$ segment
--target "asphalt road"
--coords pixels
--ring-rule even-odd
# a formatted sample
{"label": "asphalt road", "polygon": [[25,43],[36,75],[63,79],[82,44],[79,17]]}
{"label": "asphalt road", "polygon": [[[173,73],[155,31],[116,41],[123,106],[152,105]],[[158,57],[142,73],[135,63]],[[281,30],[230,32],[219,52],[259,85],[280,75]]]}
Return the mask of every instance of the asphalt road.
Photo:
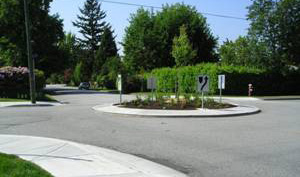
{"label": "asphalt road", "polygon": [[[171,167],[186,173],[192,177],[295,177],[300,175],[300,100],[270,101],[247,101],[241,103],[256,106],[262,109],[261,113],[247,116],[219,118],[155,118],[109,114],[93,111],[92,107],[96,105],[113,103],[118,101],[119,95],[114,94],[72,90],[60,90],[55,97],[59,100],[67,104],[63,106],[46,107],[0,108],[0,134],[11,134],[41,136],[57,138],[109,148],[123,152],[137,155]],[[126,96],[127,100],[133,96]]]}

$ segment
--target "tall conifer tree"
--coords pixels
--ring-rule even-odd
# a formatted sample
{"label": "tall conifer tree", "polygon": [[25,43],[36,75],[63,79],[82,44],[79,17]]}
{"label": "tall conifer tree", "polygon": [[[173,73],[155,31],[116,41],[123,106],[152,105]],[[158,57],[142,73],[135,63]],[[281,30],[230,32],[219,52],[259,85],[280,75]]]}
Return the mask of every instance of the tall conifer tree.
{"label": "tall conifer tree", "polygon": [[105,12],[101,9],[101,4],[100,2],[99,4],[97,0],[86,0],[83,9],[79,8],[81,15],[76,16],[79,19],[72,23],[75,27],[79,28],[79,32],[82,34],[82,38],[79,38],[78,40],[83,48],[86,50],[86,56],[82,57],[84,58],[83,64],[86,72],[85,74],[89,79],[92,74],[91,69],[89,68],[93,68],[96,56],[96,52],[98,49],[100,45],[102,33],[103,33],[104,29],[107,25],[104,19],[106,16]]}
{"label": "tall conifer tree", "polygon": [[118,52],[115,40],[114,32],[109,25],[105,27],[102,35],[99,49],[98,49],[96,58],[94,66],[94,73],[95,73],[99,74],[99,70],[106,62],[108,60],[113,57],[114,57],[118,56]]}

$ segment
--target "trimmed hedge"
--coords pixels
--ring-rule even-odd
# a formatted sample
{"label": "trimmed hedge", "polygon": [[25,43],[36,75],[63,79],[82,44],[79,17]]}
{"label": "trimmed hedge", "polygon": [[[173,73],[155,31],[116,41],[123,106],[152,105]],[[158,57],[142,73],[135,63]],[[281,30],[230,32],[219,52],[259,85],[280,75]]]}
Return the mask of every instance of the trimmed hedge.
{"label": "trimmed hedge", "polygon": [[[24,67],[14,67],[6,66],[8,67],[4,67],[0,68],[0,97],[7,98],[22,98],[26,99],[30,97],[29,90],[30,90],[29,85],[29,72],[28,68]],[[36,88],[37,92],[41,92],[45,85],[45,79],[44,72],[39,70],[35,70],[35,72]]]}
{"label": "trimmed hedge", "polygon": [[254,95],[285,95],[300,94],[300,71],[291,71],[284,75],[280,73],[276,72],[271,73],[264,70],[253,68],[237,66],[230,66],[214,64],[211,63],[201,64],[194,66],[188,66],[177,68],[166,68],[156,69],[146,75],[151,78],[151,75],[157,78],[157,91],[167,93],[171,92],[175,92],[176,81],[178,86],[179,93],[196,93],[196,77],[199,75],[208,75],[210,78],[210,94],[216,94],[218,91],[218,84],[217,82],[219,74],[226,74],[226,80],[225,89],[222,93],[229,95],[248,95],[248,85],[249,83],[253,84],[254,88]]}

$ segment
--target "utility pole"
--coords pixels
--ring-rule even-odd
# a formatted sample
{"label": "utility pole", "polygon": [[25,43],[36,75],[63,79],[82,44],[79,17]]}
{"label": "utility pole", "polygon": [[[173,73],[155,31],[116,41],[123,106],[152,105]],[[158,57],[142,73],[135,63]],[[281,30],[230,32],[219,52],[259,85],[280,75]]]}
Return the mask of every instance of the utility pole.
{"label": "utility pole", "polygon": [[28,61],[29,73],[30,91],[30,95],[32,104],[36,104],[36,94],[35,79],[34,68],[32,55],[31,38],[31,34],[30,23],[28,7],[28,1],[26,0],[24,0],[24,5],[25,23],[26,30],[27,46],[27,51]]}

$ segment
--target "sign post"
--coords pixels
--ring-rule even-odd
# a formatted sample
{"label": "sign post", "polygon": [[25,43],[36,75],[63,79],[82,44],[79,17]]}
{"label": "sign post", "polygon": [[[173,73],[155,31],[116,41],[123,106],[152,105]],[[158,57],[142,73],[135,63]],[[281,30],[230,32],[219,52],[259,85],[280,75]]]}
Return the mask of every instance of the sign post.
{"label": "sign post", "polygon": [[205,75],[199,75],[196,79],[197,87],[197,91],[202,93],[202,109],[204,109],[204,92],[209,92],[209,76]]}
{"label": "sign post", "polygon": [[220,103],[222,103],[222,89],[225,89],[225,75],[218,75],[218,88],[220,91],[220,98],[219,96],[220,100]]}
{"label": "sign post", "polygon": [[32,104],[36,104],[36,86],[35,81],[34,66],[34,62],[32,56],[31,36],[30,22],[29,15],[28,1],[26,0],[24,0],[24,8],[25,22],[26,36],[27,46],[27,50],[28,64],[29,70],[30,94]]}
{"label": "sign post", "polygon": [[120,106],[122,103],[122,75],[120,74],[118,74],[117,83],[118,89],[120,93]]}
{"label": "sign post", "polygon": [[152,97],[152,101],[154,101],[154,89],[156,89],[156,78],[155,77],[151,77],[147,79],[147,89],[151,89]]}

